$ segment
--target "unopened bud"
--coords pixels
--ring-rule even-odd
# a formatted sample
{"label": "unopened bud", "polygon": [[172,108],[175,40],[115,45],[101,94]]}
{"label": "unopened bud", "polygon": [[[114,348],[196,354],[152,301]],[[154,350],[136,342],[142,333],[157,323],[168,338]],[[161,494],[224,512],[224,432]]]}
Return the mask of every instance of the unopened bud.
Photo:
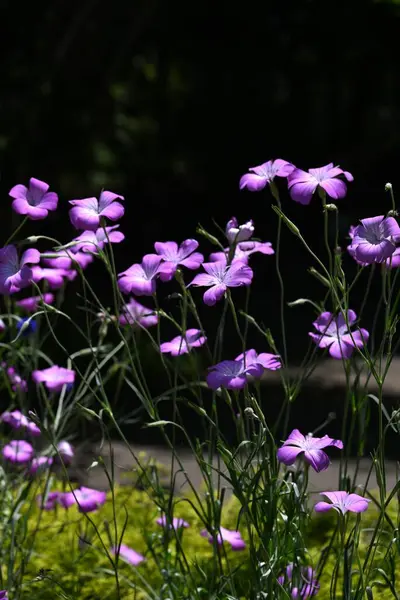
{"label": "unopened bud", "polygon": [[248,418],[253,418],[251,419],[259,420],[253,409],[250,407],[246,407],[244,410],[244,412]]}
{"label": "unopened bud", "polygon": [[387,216],[394,217],[398,217],[399,214],[397,210],[390,210],[387,214]]}
{"label": "unopened bud", "polygon": [[385,191],[391,191],[392,189],[392,184],[389,182],[385,184]]}
{"label": "unopened bud", "polygon": [[332,203],[333,204],[326,204],[325,208],[327,211],[331,211],[331,212],[339,210],[338,209],[336,205]]}

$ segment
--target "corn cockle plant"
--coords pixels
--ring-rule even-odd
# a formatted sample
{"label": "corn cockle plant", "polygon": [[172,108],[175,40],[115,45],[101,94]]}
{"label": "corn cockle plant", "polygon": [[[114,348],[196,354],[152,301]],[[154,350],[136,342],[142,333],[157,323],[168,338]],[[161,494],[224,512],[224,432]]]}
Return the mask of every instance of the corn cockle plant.
{"label": "corn cockle plant", "polygon": [[[388,430],[399,433],[397,412],[390,415],[384,403],[385,378],[398,345],[397,316],[400,293],[397,283],[397,246],[400,234],[391,186],[391,206],[386,215],[363,219],[349,231],[350,245],[342,252],[337,225],[338,205],[326,201],[344,201],[353,175],[332,164],[304,171],[281,158],[252,168],[240,180],[241,193],[258,192],[273,195],[270,219],[277,218],[276,242],[255,239],[259,232],[252,220],[241,223],[233,216],[220,231],[210,232],[199,226],[199,239],[154,242],[154,249],[126,264],[117,264],[113,246],[124,242],[124,197],[104,189],[98,197],[71,200],[70,220],[76,234],[63,241],[44,236],[19,237],[31,221],[43,219],[58,206],[58,197],[46,183],[32,177],[28,186],[18,184],[11,189],[12,209],[25,219],[0,251],[0,291],[3,296],[0,351],[3,393],[1,465],[0,543],[2,595],[11,598],[32,597],[32,585],[49,579],[61,598],[79,598],[89,576],[96,580],[96,564],[104,558],[101,574],[109,579],[109,598],[196,599],[330,598],[334,599],[399,598],[400,572],[393,566],[399,559],[399,525],[388,513],[398,498],[398,485],[389,491],[385,474],[385,446]],[[291,408],[322,354],[342,364],[347,384],[341,439],[330,438],[330,416],[317,431],[288,430]],[[322,285],[322,299],[300,299],[287,306],[280,254],[281,233],[285,226],[310,255],[310,271]],[[67,573],[41,571],[33,581],[30,568],[50,512],[63,518],[63,527],[71,530],[71,547],[64,550],[77,558],[73,586]],[[151,506],[158,516],[138,525],[133,514],[120,508],[111,441],[117,437],[125,442]],[[278,341],[249,309],[252,283],[258,277],[253,255],[275,264],[280,297],[281,335]],[[70,471],[79,435],[87,420],[104,447],[110,447],[111,467],[93,451],[91,468],[103,468],[107,484],[105,489],[93,489],[87,481],[74,482]],[[167,486],[156,468],[150,468],[131,447],[125,433],[130,422],[157,429],[170,452],[172,465]],[[281,192],[286,185],[291,199],[307,208],[308,203],[321,201],[325,255],[318,257],[297,226],[286,216]],[[309,347],[299,376],[289,375],[285,312],[296,309],[310,319]],[[360,479],[359,462],[364,454],[365,410],[372,403],[378,407],[377,442],[367,480]],[[279,373],[284,396],[277,422],[271,424],[263,409],[263,377],[268,370]],[[309,488],[309,467],[318,474],[330,468],[330,455],[340,460],[339,478],[333,490],[319,490],[325,499],[317,501]],[[309,547],[310,531],[323,512],[335,513],[329,536],[315,552]],[[363,314],[374,278],[381,277],[382,295],[373,325],[367,328]],[[70,284],[79,285],[85,317],[79,321],[64,310],[63,300]],[[112,293],[110,307],[89,279],[92,262],[101,262]],[[190,479],[178,450],[178,437],[184,439],[203,477],[200,487]],[[200,562],[187,543],[188,534],[208,553],[207,561]],[[362,306],[353,306],[353,292],[368,277]],[[193,436],[187,428],[187,411],[200,425],[201,435]],[[374,528],[363,528],[364,511],[376,510]],[[351,476],[348,466],[350,447],[356,440],[356,467]],[[226,341],[226,328],[236,331],[239,354]],[[133,528],[141,534],[137,548],[126,543]],[[348,261],[356,262],[358,273],[351,279],[345,274]],[[119,402],[128,393],[133,400],[130,414]],[[374,470],[379,488],[371,494],[369,479]],[[207,314],[218,313],[217,328],[209,327]],[[331,215],[336,217],[334,241],[328,234]],[[237,507],[233,526],[229,508],[232,495]],[[180,472],[187,486],[178,491],[175,480]],[[196,525],[184,517],[188,506],[196,518]],[[164,285],[171,293],[165,301],[159,291]],[[250,348],[250,327],[259,345]],[[370,394],[369,383],[374,379],[378,394]],[[111,518],[102,521],[101,514],[110,508]],[[380,340],[377,333],[379,318],[384,326]],[[62,336],[65,325],[74,335]],[[367,552],[359,540],[369,539]],[[40,599],[41,586],[33,593]]]}

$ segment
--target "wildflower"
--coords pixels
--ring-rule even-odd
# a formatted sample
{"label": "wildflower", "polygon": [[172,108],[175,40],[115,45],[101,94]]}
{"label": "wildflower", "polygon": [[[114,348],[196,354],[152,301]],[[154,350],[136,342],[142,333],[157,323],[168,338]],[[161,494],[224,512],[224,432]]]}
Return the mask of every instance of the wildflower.
{"label": "wildflower", "polygon": [[33,458],[34,450],[31,444],[23,440],[13,440],[6,444],[3,449],[2,452],[4,458],[14,463],[18,463],[22,464],[27,463]]}
{"label": "wildflower", "polygon": [[354,178],[348,171],[344,171],[338,167],[334,167],[332,162],[322,167],[311,169],[307,172],[300,169],[294,169],[288,178],[288,186],[292,199],[304,205],[308,205],[313,195],[318,187],[323,189],[327,195],[334,199],[340,199],[345,197],[347,190],[346,183],[337,177],[342,176],[349,182],[352,182]]}
{"label": "wildflower", "polygon": [[52,192],[48,192],[49,188],[48,184],[33,177],[29,181],[29,187],[19,184],[13,187],[9,193],[10,197],[14,198],[12,205],[13,210],[18,214],[25,215],[32,220],[39,220],[48,217],[48,211],[53,211],[57,209],[58,197],[56,193]]}
{"label": "wildflower", "polygon": [[111,547],[111,553],[115,556],[119,556],[131,565],[136,566],[142,562],[145,561],[145,557],[140,554],[125,544],[121,544],[117,547]]}
{"label": "wildflower", "polygon": [[75,380],[75,371],[54,365],[52,367],[41,370],[36,370],[32,372],[32,378],[35,383],[43,383],[49,391],[56,392],[61,391],[64,385],[73,384]]}
{"label": "wildflower", "polygon": [[112,221],[116,221],[124,215],[124,206],[115,200],[123,200],[125,199],[121,196],[109,191],[102,191],[100,195],[99,200],[94,197],[69,201],[73,207],[70,211],[70,218],[73,225],[77,229],[96,231],[99,227],[101,222],[101,218],[107,218]]}
{"label": "wildflower", "polygon": [[279,584],[289,591],[291,592],[291,598],[299,598],[303,600],[309,599],[317,594],[320,588],[318,580],[316,579],[314,570],[310,567],[303,567],[299,569],[297,582],[294,577],[294,573],[293,564],[289,564],[285,569],[285,573],[278,578]]}
{"label": "wildflower", "polygon": [[23,392],[27,391],[27,383],[16,371],[14,367],[8,367],[5,371],[7,375],[11,385],[11,389],[15,392],[19,391]]}
{"label": "wildflower", "polygon": [[351,244],[348,249],[349,253],[359,262],[366,264],[371,264],[375,262],[380,263],[389,258],[396,250],[396,242],[400,240],[400,228],[395,218],[391,217],[385,218],[382,214],[381,216],[374,217],[361,220],[361,224],[355,227]]}
{"label": "wildflower", "polygon": [[366,511],[370,500],[356,494],[352,494],[342,491],[338,491],[334,492],[324,492],[319,495],[325,496],[332,503],[320,502],[315,505],[314,508],[316,512],[326,512],[329,510],[334,509],[344,515],[347,511],[358,513]]}
{"label": "wildflower", "polygon": [[396,249],[392,255],[387,259],[386,260],[384,264],[386,268],[398,268],[400,265],[400,248],[396,248]]}
{"label": "wildflower", "polygon": [[252,219],[242,225],[239,225],[236,217],[232,217],[227,223],[225,232],[228,240],[230,244],[246,241],[250,239],[254,233],[254,227]]}
{"label": "wildflower", "polygon": [[35,296],[16,301],[16,305],[24,310],[29,313],[36,312],[39,307],[43,302],[47,304],[53,304],[55,298],[53,293],[46,293],[41,296]]}
{"label": "wildflower", "polygon": [[273,161],[271,160],[256,167],[249,168],[250,173],[243,175],[240,180],[240,189],[246,188],[250,191],[259,191],[266,187],[266,185],[272,182],[276,176],[281,177],[288,177],[296,167],[292,164],[282,159],[277,159]]}
{"label": "wildflower", "polygon": [[161,526],[163,527],[167,527],[172,530],[172,529],[176,529],[185,528],[189,527],[189,523],[184,520],[185,519],[174,517],[172,518],[172,522],[168,522],[166,515],[163,515],[156,519],[156,523]]}
{"label": "wildflower", "polygon": [[43,263],[48,266],[55,269],[59,269],[70,270],[78,265],[83,269],[84,269],[90,264],[94,261],[94,257],[90,254],[82,252],[76,252],[75,254],[66,250],[62,250],[57,252],[52,253],[54,257],[50,258],[44,257],[43,259]]}
{"label": "wildflower", "polygon": [[[245,264],[248,264],[248,260],[249,256],[255,253],[261,253],[265,255],[273,255],[275,252],[270,242],[247,241],[245,242],[240,242],[236,245],[232,262],[236,262],[240,261]],[[229,248],[225,248],[224,252],[217,252],[210,254],[209,261],[214,262],[221,261],[226,263],[229,253]]]}
{"label": "wildflower", "polygon": [[119,323],[122,325],[126,325],[137,326],[147,328],[158,324],[158,315],[152,310],[142,305],[133,298],[131,298],[129,302],[122,307],[122,313],[119,317]]}
{"label": "wildflower", "polygon": [[35,333],[37,329],[37,322],[35,319],[29,318],[22,318],[17,321],[16,326],[18,332],[21,332],[21,336],[26,337],[30,335]]}
{"label": "wildflower", "polygon": [[197,270],[204,261],[204,256],[200,253],[195,251],[199,245],[197,241],[193,239],[187,239],[178,246],[176,242],[171,241],[167,242],[156,242],[154,246],[157,254],[161,256],[163,260],[160,270],[160,279],[163,281],[168,281],[173,278],[179,265],[184,266],[191,270]]}
{"label": "wildflower", "polygon": [[0,600],[8,600],[8,594],[7,590],[0,590]]}
{"label": "wildflower", "polygon": [[74,450],[72,446],[69,442],[63,440],[58,443],[57,448],[59,454],[65,464],[70,464],[74,456]]}
{"label": "wildflower", "polygon": [[333,439],[326,435],[321,438],[301,434],[299,430],[295,429],[291,433],[278,451],[277,456],[278,460],[286,465],[290,465],[294,464],[298,456],[303,453],[305,461],[311,465],[316,472],[326,470],[330,464],[329,458],[322,448],[333,446],[343,450],[343,445],[342,441]]}
{"label": "wildflower", "polygon": [[34,266],[32,269],[32,279],[35,283],[39,283],[40,281],[45,280],[48,286],[52,289],[58,289],[62,287],[66,278],[71,282],[77,275],[77,271],[59,268],[49,268],[38,266]]}
{"label": "wildflower", "polygon": [[80,488],[76,489],[72,492],[65,492],[64,494],[60,494],[58,501],[64,508],[68,508],[75,504],[78,505],[79,512],[85,513],[94,511],[106,503],[106,492],[100,491],[85,487]]}
{"label": "wildflower", "polygon": [[275,370],[280,369],[282,365],[281,360],[279,355],[268,353],[262,353],[258,354],[254,349],[250,349],[243,353],[236,357],[235,361],[240,361],[245,360],[246,365],[261,364],[265,369],[270,370]]}
{"label": "wildflower", "polygon": [[0,318],[0,333],[2,333],[6,330],[6,326],[3,320],[3,319]]}
{"label": "wildflower", "polygon": [[32,269],[30,265],[38,263],[40,259],[40,254],[38,250],[32,248],[25,251],[20,260],[16,248],[13,244],[0,249],[0,293],[5,294],[10,294],[16,292],[29,285],[32,279]]}
{"label": "wildflower", "polygon": [[222,545],[224,542],[228,542],[231,546],[233,551],[239,551],[245,549],[246,545],[241,536],[241,534],[239,531],[235,531],[229,530],[221,526],[218,531],[216,535],[209,534],[205,529],[200,533],[204,537],[208,537],[209,542],[212,543],[216,541],[218,545]]}
{"label": "wildflower", "polygon": [[11,426],[14,430],[25,429],[34,436],[40,436],[41,432],[37,425],[29,419],[18,410],[15,410],[10,412],[8,411],[4,412],[0,417],[1,421]]}
{"label": "wildflower", "polygon": [[49,492],[43,503],[43,496],[39,494],[36,498],[37,504],[45,510],[51,510],[55,509],[56,505],[57,504],[58,504],[59,497],[61,493],[59,492]]}
{"label": "wildflower", "polygon": [[39,470],[42,471],[46,469],[51,467],[53,463],[53,457],[48,457],[43,456],[36,458],[32,459],[31,463],[29,467],[29,473],[32,474],[36,474]]}
{"label": "wildflower", "polygon": [[204,301],[208,306],[212,306],[221,299],[229,287],[238,287],[243,285],[247,286],[251,284],[253,273],[252,269],[240,262],[229,265],[222,261],[212,263],[203,263],[203,267],[206,273],[198,274],[189,285],[193,285],[203,287],[211,287],[205,292],[203,296]]}
{"label": "wildflower", "polygon": [[126,294],[131,293],[135,294],[139,296],[144,295],[152,295],[156,289],[156,276],[161,272],[160,264],[162,260],[161,256],[154,254],[148,254],[143,257],[141,264],[134,264],[125,271],[118,275],[119,279],[118,284],[121,291]]}
{"label": "wildflower", "polygon": [[207,337],[203,336],[201,331],[197,329],[188,329],[184,336],[177,336],[169,342],[162,343],[160,346],[160,351],[163,353],[171,353],[172,356],[176,356],[187,353],[193,348],[202,346],[206,341]]}
{"label": "wildflower", "polygon": [[97,254],[99,250],[103,249],[106,243],[121,243],[125,238],[124,233],[115,230],[119,229],[119,225],[116,225],[108,227],[101,227],[94,231],[86,230],[72,241],[79,242],[70,247],[72,253],[80,253],[80,252]]}
{"label": "wildflower", "polygon": [[361,348],[367,343],[369,336],[368,330],[362,329],[351,331],[350,329],[357,319],[356,313],[351,310],[347,310],[347,316],[348,326],[341,312],[336,318],[331,312],[323,312],[313,324],[319,333],[309,332],[309,335],[318,346],[320,348],[329,348],[330,355],[335,359],[350,358],[354,351],[355,347]]}

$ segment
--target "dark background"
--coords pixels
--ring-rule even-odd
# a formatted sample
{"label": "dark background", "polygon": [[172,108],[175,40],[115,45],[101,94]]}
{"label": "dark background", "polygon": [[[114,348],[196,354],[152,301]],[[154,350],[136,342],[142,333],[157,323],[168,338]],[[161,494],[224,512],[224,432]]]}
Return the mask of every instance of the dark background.
{"label": "dark background", "polygon": [[[16,183],[26,183],[31,176],[46,180],[60,196],[60,210],[45,221],[31,224],[29,233],[47,233],[66,242],[75,235],[67,217],[68,199],[97,195],[102,187],[126,196],[126,214],[120,226],[128,239],[116,251],[119,270],[123,270],[153,249],[153,241],[194,237],[198,223],[213,232],[213,218],[222,226],[234,214],[242,221],[253,217],[260,239],[275,242],[276,222],[268,190],[258,194],[238,190],[239,177],[249,168],[272,158],[284,158],[305,169],[333,162],[352,172],[355,178],[340,206],[339,226],[344,247],[349,226],[360,218],[382,214],[391,208],[384,185],[389,180],[397,190],[400,142],[399,51],[400,6],[396,2],[352,1],[331,3],[318,0],[231,2],[191,2],[158,0],[83,0],[77,4],[61,0],[42,1],[38,3],[1,2],[0,181],[2,200],[0,209],[4,239],[20,219],[10,211],[9,189]],[[280,347],[279,296],[273,258],[256,256],[251,262],[256,274],[250,311],[271,328]],[[325,291],[306,271],[313,264],[290,233],[285,231],[282,248],[283,272],[289,301],[302,296],[320,300]],[[316,252],[323,255],[322,212],[317,197],[308,208],[293,203],[287,195],[284,181],[279,181],[285,211],[296,222]],[[287,323],[291,363],[300,361],[308,344],[307,332],[314,315],[311,306],[288,309]],[[380,285],[378,278],[361,325],[370,326]],[[202,311],[211,330],[220,319],[221,306]],[[366,290],[362,279],[353,296],[353,308],[357,311]],[[92,281],[104,288],[104,270],[92,265]],[[76,289],[72,283],[66,294],[71,310],[76,304]],[[345,256],[349,274],[356,266]],[[231,345],[227,359],[236,355]],[[258,337],[251,341],[263,349]],[[239,289],[237,299],[245,297]],[[203,243],[204,252],[212,249]]]}

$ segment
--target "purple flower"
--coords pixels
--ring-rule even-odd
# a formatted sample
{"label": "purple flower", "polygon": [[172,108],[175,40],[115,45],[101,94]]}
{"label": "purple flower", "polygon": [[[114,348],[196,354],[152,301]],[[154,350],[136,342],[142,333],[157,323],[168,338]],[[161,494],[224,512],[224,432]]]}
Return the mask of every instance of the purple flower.
{"label": "purple flower", "polygon": [[171,353],[172,356],[176,356],[190,352],[192,348],[201,346],[206,342],[207,338],[203,336],[201,331],[197,329],[187,329],[185,336],[177,336],[169,342],[162,343],[160,346],[160,351],[163,353]]}
{"label": "purple flower", "polygon": [[254,227],[252,219],[242,225],[239,225],[236,217],[232,217],[227,223],[225,233],[230,245],[231,244],[246,241],[250,239],[254,233]]}
{"label": "purple flower", "polygon": [[6,373],[9,379],[11,386],[12,390],[15,392],[20,391],[24,392],[27,391],[27,382],[23,379],[21,377],[15,370],[13,367],[9,367],[6,369]]}
{"label": "purple flower", "polygon": [[398,268],[400,265],[400,248],[396,248],[396,249],[392,255],[385,262],[385,267],[390,268]]}
{"label": "purple flower", "polygon": [[13,440],[4,446],[2,453],[4,458],[14,463],[18,463],[22,464],[27,463],[32,459],[34,452],[32,445],[27,442],[23,440]]}
{"label": "purple flower", "polygon": [[355,331],[351,331],[350,328],[355,322],[357,318],[355,311],[349,310],[347,313],[348,327],[342,313],[335,317],[331,312],[323,312],[313,324],[319,333],[308,332],[310,336],[317,345],[321,348],[329,348],[330,355],[335,359],[350,358],[352,355],[355,347],[361,348],[367,343],[369,336],[368,331],[361,328]]}
{"label": "purple flower", "polygon": [[0,333],[2,333],[6,330],[6,326],[3,320],[3,319],[0,318]]}
{"label": "purple flower", "polygon": [[0,293],[7,295],[18,291],[23,288],[28,286],[32,279],[32,269],[30,265],[38,263],[40,259],[40,254],[38,250],[34,249],[27,249],[22,255],[20,260],[16,248],[13,244],[0,249]]}
{"label": "purple flower", "polygon": [[299,430],[295,429],[291,433],[278,451],[277,456],[278,460],[286,465],[293,465],[300,454],[304,453],[304,460],[311,465],[316,472],[326,470],[330,464],[329,458],[322,448],[333,446],[343,450],[343,445],[342,441],[333,439],[326,435],[321,438],[301,434]]}
{"label": "purple flower", "polygon": [[49,492],[46,499],[44,503],[43,502],[43,496],[39,494],[36,498],[37,504],[38,502],[39,507],[42,507],[42,502],[43,504],[43,509],[46,510],[51,510],[55,509],[56,505],[57,503],[58,505],[59,496],[63,493],[57,492]]}
{"label": "purple flower", "polygon": [[31,435],[36,436],[40,436],[41,432],[37,425],[29,419],[18,410],[15,410],[10,412],[8,411],[4,412],[1,416],[1,420],[11,426],[14,430],[23,429],[27,429]]}
{"label": "purple flower", "polygon": [[53,211],[57,209],[58,197],[56,193],[52,192],[48,192],[49,184],[32,177],[29,181],[29,189],[24,185],[19,184],[13,187],[9,193],[10,197],[14,198],[12,205],[13,210],[18,214],[25,215],[32,220],[39,220],[48,217],[48,211]]}
{"label": "purple flower", "polygon": [[52,367],[41,370],[36,370],[32,372],[32,378],[35,383],[43,383],[49,391],[57,392],[61,391],[64,385],[73,384],[75,380],[75,371],[54,365]]}
{"label": "purple flower", "polygon": [[45,268],[38,266],[34,266],[32,269],[32,279],[35,283],[39,283],[40,281],[45,280],[51,289],[58,289],[62,287],[66,278],[71,282],[77,275],[77,271],[59,268]]}
{"label": "purple flower", "polygon": [[303,567],[299,569],[297,581],[294,577],[294,573],[293,564],[289,564],[285,569],[285,573],[278,578],[278,583],[291,593],[292,598],[298,598],[304,600],[308,599],[317,594],[320,588],[319,582],[316,579],[314,570],[310,567]]}
{"label": "purple flower", "polygon": [[76,252],[74,255],[71,251],[62,250],[51,254],[55,255],[51,258],[43,257],[43,263],[52,268],[62,270],[70,270],[78,265],[83,269],[84,269],[90,264],[94,261],[94,257],[90,254],[85,252]]}
{"label": "purple flower", "polygon": [[163,515],[156,519],[156,523],[161,526],[166,528],[167,527],[170,529],[176,529],[185,528],[189,527],[189,523],[185,521],[185,520],[181,518],[173,517],[172,522],[173,523],[168,523],[168,521],[166,517],[166,515]]}
{"label": "purple flower", "polygon": [[178,247],[177,243],[172,241],[166,242],[156,242],[154,246],[157,254],[161,256],[164,262],[162,264],[160,270],[160,279],[163,281],[168,281],[173,278],[179,265],[183,265],[189,269],[194,270],[198,269],[204,261],[204,257],[201,253],[195,252],[199,245],[197,241],[193,239],[187,239]]}
{"label": "purple flower", "polygon": [[77,488],[72,492],[65,492],[64,494],[60,494],[58,501],[64,508],[68,508],[77,503],[80,512],[85,513],[94,511],[106,503],[106,492],[100,491],[85,487]]}
{"label": "purple flower", "polygon": [[101,227],[94,231],[85,231],[73,240],[75,242],[79,242],[71,247],[71,252],[76,253],[81,252],[97,254],[99,250],[103,249],[106,243],[121,243],[125,238],[124,233],[115,230],[119,229],[119,224],[105,228]]}
{"label": "purple flower", "polygon": [[71,444],[64,440],[59,442],[57,446],[58,452],[61,458],[65,464],[69,464],[71,463],[74,456],[74,450]]}
{"label": "purple flower", "polygon": [[254,349],[250,349],[243,353],[236,357],[235,361],[243,361],[245,357],[245,364],[248,365],[261,364],[264,369],[271,370],[276,370],[282,367],[280,356],[269,353],[262,353],[258,354]]}
{"label": "purple flower", "polygon": [[29,313],[34,313],[39,307],[43,301],[47,304],[52,304],[55,298],[53,293],[46,293],[41,296],[35,296],[16,301],[16,305],[24,310]]}
{"label": "purple flower", "polygon": [[115,200],[124,200],[123,197],[109,191],[102,191],[99,200],[94,197],[69,201],[73,207],[70,211],[70,219],[75,228],[79,229],[95,231],[99,228],[102,217],[106,217],[112,221],[116,221],[124,215],[124,206]]}
{"label": "purple flower", "polygon": [[157,325],[158,321],[158,316],[154,311],[142,305],[133,298],[131,298],[129,302],[122,307],[122,313],[119,317],[119,323],[122,325],[129,325],[133,327],[142,327],[146,328]]}
{"label": "purple flower", "polygon": [[271,160],[261,165],[249,169],[252,173],[243,175],[240,180],[240,190],[246,187],[250,191],[260,191],[268,184],[272,182],[276,176],[281,177],[288,177],[296,167],[292,164],[282,159],[277,159],[273,161]]}
{"label": "purple flower", "polygon": [[395,242],[400,241],[400,229],[396,220],[392,217],[385,218],[383,215],[361,220],[361,225],[357,226],[354,230],[352,241],[348,249],[349,253],[359,262],[366,264],[371,264],[375,262],[380,263],[386,260],[395,252],[396,248]]}
{"label": "purple flower", "polygon": [[264,372],[264,368],[260,363],[248,364],[241,360],[225,360],[209,368],[209,372],[206,378],[207,384],[211,389],[216,390],[220,388],[233,389],[243,389],[247,383],[249,377],[260,378]]}
{"label": "purple flower", "polygon": [[52,466],[53,462],[53,458],[49,457],[41,456],[42,457],[35,458],[32,460],[29,469],[29,473],[32,474],[36,474],[39,470],[42,471]]}
{"label": "purple flower", "polygon": [[229,530],[221,526],[218,531],[217,535],[211,535],[208,531],[204,530],[200,533],[204,537],[208,537],[209,542],[212,543],[216,540],[217,544],[221,546],[224,542],[228,542],[231,546],[233,550],[238,551],[246,549],[246,545],[243,540],[239,531],[235,531]]}
{"label": "purple flower", "polygon": [[140,554],[128,546],[121,543],[119,547],[112,547],[111,552],[114,556],[118,556],[117,555],[133,566],[136,566],[142,562],[145,561],[145,557]]}
{"label": "purple flower", "polygon": [[316,512],[326,512],[333,508],[343,515],[348,511],[358,513],[366,511],[370,500],[356,494],[352,494],[342,491],[338,491],[334,492],[324,492],[319,495],[325,496],[332,503],[320,502],[315,505],[314,508]]}
{"label": "purple flower", "polygon": [[[275,253],[270,242],[246,241],[248,242],[241,242],[236,245],[232,262],[236,262],[240,261],[245,264],[248,264],[248,259],[250,255],[258,252],[267,255],[272,255]],[[210,254],[209,259],[210,262],[215,262],[220,261],[226,263],[230,249],[226,247],[224,252],[217,252]]]}
{"label": "purple flower", "polygon": [[221,299],[229,287],[238,287],[243,285],[247,286],[251,284],[253,273],[252,269],[240,262],[229,265],[222,261],[212,263],[203,263],[203,267],[206,273],[198,274],[189,285],[193,285],[203,287],[211,287],[205,292],[203,296],[204,301],[208,306],[212,306]]}
{"label": "purple flower", "polygon": [[288,186],[292,199],[304,205],[308,205],[317,188],[320,187],[333,199],[340,199],[345,197],[347,190],[347,185],[337,176],[344,176],[345,179],[350,182],[354,179],[350,172],[344,171],[338,167],[334,167],[332,162],[322,167],[311,169],[307,172],[300,169],[296,169],[288,176]]}
{"label": "purple flower", "polygon": [[131,293],[139,296],[144,295],[152,295],[156,289],[156,278],[161,270],[160,264],[162,260],[162,257],[156,254],[148,254],[143,257],[141,264],[134,264],[125,271],[118,275],[119,279],[118,284],[121,291],[126,294]]}
{"label": "purple flower", "polygon": [[8,600],[8,594],[7,590],[0,590],[0,600]]}

